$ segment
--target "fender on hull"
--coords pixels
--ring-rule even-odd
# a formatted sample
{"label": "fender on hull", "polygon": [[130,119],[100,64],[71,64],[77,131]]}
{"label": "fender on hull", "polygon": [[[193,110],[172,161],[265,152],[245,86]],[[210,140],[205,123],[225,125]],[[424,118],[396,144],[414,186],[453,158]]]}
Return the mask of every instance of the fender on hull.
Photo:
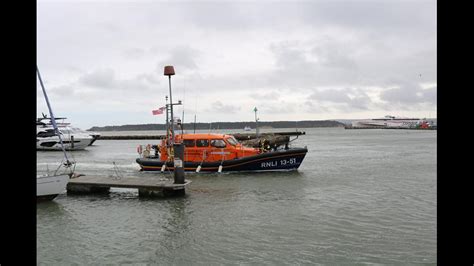
{"label": "fender on hull", "polygon": [[[251,171],[267,171],[290,170],[296,170],[301,164],[307,152],[307,148],[296,148],[288,150],[269,152],[253,156],[219,162],[203,162],[202,164],[197,162],[184,162],[185,171],[195,171],[201,165],[200,172],[217,172],[221,164],[222,166],[222,172]],[[160,171],[165,162],[158,159],[141,158],[137,158],[136,161],[140,166],[142,171]],[[173,162],[166,162],[166,169],[170,170],[174,170]]]}

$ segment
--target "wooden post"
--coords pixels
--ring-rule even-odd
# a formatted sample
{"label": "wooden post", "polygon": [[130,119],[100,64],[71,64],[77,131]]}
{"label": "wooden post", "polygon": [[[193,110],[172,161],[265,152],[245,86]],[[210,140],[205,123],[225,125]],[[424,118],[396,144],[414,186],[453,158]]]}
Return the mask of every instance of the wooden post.
{"label": "wooden post", "polygon": [[184,161],[184,144],[180,143],[175,143],[173,144],[174,152],[174,183],[177,184],[184,184],[185,182]]}

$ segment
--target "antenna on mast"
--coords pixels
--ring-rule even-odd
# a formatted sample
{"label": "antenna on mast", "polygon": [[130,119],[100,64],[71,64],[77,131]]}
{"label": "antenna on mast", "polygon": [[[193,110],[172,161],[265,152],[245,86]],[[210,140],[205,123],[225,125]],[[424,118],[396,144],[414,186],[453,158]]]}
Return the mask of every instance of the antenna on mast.
{"label": "antenna on mast", "polygon": [[169,137],[169,115],[168,117],[169,109],[168,100],[168,96],[165,96],[166,106],[165,104],[166,110],[166,129],[165,127],[166,133],[166,137],[168,143]]}
{"label": "antenna on mast", "polygon": [[258,121],[259,119],[257,117],[257,107],[255,107],[254,110],[255,114],[256,128],[256,136],[258,139],[259,135]]}
{"label": "antenna on mast", "polygon": [[[183,135],[184,133],[184,102],[182,106],[182,111],[181,126],[181,131]],[[183,94],[183,103],[185,99],[185,91],[186,87],[184,85]]]}

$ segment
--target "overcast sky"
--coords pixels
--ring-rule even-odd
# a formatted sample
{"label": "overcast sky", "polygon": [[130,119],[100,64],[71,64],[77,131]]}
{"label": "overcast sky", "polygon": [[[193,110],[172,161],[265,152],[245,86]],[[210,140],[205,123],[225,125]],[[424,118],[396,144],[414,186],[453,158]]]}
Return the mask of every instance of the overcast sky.
{"label": "overcast sky", "polygon": [[[37,60],[55,115],[68,117],[69,122],[85,129],[95,126],[154,123],[165,123],[164,115],[153,116],[151,111],[165,105],[165,96],[169,94],[168,78],[162,74],[164,66],[173,65],[177,74],[172,77],[173,101],[183,100],[186,122],[192,122],[195,113],[199,122],[226,121],[253,121],[255,106],[261,121],[377,118],[387,115],[418,117],[436,117],[437,71],[437,32],[436,1],[379,0],[367,1],[214,1],[49,1],[39,0],[37,4]],[[38,81],[37,92],[37,113],[48,112]],[[182,107],[177,107],[174,112],[182,115]]]}

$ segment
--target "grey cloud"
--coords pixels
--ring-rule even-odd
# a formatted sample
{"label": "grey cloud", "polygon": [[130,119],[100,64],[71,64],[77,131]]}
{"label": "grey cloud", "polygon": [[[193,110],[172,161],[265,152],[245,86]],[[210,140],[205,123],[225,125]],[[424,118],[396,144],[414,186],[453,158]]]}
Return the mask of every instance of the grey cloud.
{"label": "grey cloud", "polygon": [[347,103],[351,101],[347,94],[347,89],[339,90],[328,89],[328,90],[314,92],[310,97],[310,98],[315,99],[319,101],[327,101],[337,103]]}
{"label": "grey cloud", "polygon": [[64,85],[60,86],[51,88],[51,93],[57,96],[64,97],[69,97],[74,95],[76,90],[78,89],[74,87],[66,85]]}
{"label": "grey cloud", "polygon": [[93,72],[87,73],[83,75],[78,78],[78,84],[88,87],[94,88],[98,90],[104,89],[111,90],[126,90],[131,91],[142,90],[149,90],[155,88],[160,85],[160,80],[157,73],[149,74],[140,74],[130,79],[117,79],[115,73],[112,69],[100,69]]}
{"label": "grey cloud", "polygon": [[357,82],[359,74],[356,70],[355,63],[351,60],[349,56],[345,56],[342,51],[338,51],[338,55],[332,56],[322,51],[334,44],[330,43],[314,45],[306,49],[300,48],[309,45],[302,43],[290,43],[284,42],[271,45],[270,49],[274,54],[277,69],[267,75],[269,83],[284,85],[287,87],[297,87],[307,89],[316,86],[323,86],[327,85],[336,86],[340,86]]}
{"label": "grey cloud", "polygon": [[297,3],[285,1],[250,3],[246,2],[236,3],[222,2],[218,3],[202,2],[172,5],[169,9],[175,12],[179,9],[180,18],[186,20],[196,26],[213,30],[247,30],[255,27],[274,28],[285,31],[294,26],[303,24],[315,25],[316,29],[331,25],[371,30],[376,29],[387,33],[394,32],[398,33],[416,28],[432,26],[436,18],[436,5],[434,1],[385,1],[381,2],[371,1],[298,1]]}
{"label": "grey cloud", "polygon": [[421,27],[434,22],[433,20],[436,16],[436,4],[432,5],[434,1],[385,1],[381,2],[371,1],[322,1],[298,5],[303,9],[299,13],[302,19],[313,24],[329,24],[347,27],[360,28],[373,30],[374,29],[383,30],[387,32],[398,30],[414,29],[412,27]]}
{"label": "grey cloud", "polygon": [[275,101],[279,99],[280,97],[280,93],[274,90],[275,91],[273,91],[266,93],[256,93],[254,90],[250,95],[249,93],[249,97],[250,97],[257,100],[271,101]]}
{"label": "grey cloud", "polygon": [[[361,110],[368,110],[372,102],[370,98],[362,89],[352,88],[347,88],[343,89],[335,89],[317,90],[310,95],[308,101],[312,100],[319,104],[324,103],[328,104],[333,104],[334,107],[340,110],[347,111],[356,109]],[[307,105],[311,107],[311,103]]]}
{"label": "grey cloud", "polygon": [[401,82],[397,87],[388,89],[380,93],[380,98],[385,101],[389,103],[402,104],[407,104],[405,105],[418,103],[423,99],[417,94],[423,91],[418,84],[409,83],[405,82]]}
{"label": "grey cloud", "polygon": [[151,84],[155,84],[157,85],[161,83],[162,81],[159,79],[163,77],[161,75],[159,76],[155,73],[153,74],[141,74],[136,77],[137,80],[142,80],[140,81],[145,82]]}
{"label": "grey cloud", "polygon": [[276,61],[276,66],[281,69],[285,69],[289,68],[296,67],[298,71],[303,69],[311,64],[307,59],[305,55],[305,51],[298,47],[297,48],[298,43],[281,42],[283,43],[275,43],[270,46],[270,50],[274,53]]}
{"label": "grey cloud", "polygon": [[124,57],[128,59],[132,59],[133,60],[142,58],[145,54],[145,50],[140,48],[132,48],[125,50],[123,53]]}
{"label": "grey cloud", "polygon": [[430,103],[434,105],[438,104],[437,103],[437,87],[431,87],[433,88],[429,88],[422,91],[422,101]]}
{"label": "grey cloud", "polygon": [[267,114],[272,114],[270,115],[277,114],[286,114],[294,112],[296,110],[296,106],[293,104],[283,101],[281,101],[276,104],[269,104],[265,102],[259,105],[258,110],[258,117],[264,117],[266,113]]}
{"label": "grey cloud", "polygon": [[310,113],[328,113],[330,112],[329,108],[323,105],[311,100],[308,100],[304,102],[303,105],[304,110]]}
{"label": "grey cloud", "polygon": [[178,46],[171,49],[167,58],[163,59],[158,63],[158,67],[160,71],[163,71],[163,66],[168,65],[173,65],[176,72],[183,70],[193,70],[198,68],[198,65],[195,60],[199,57],[200,53],[198,50],[188,46]]}
{"label": "grey cloud", "polygon": [[327,40],[327,43],[319,44],[312,49],[312,53],[316,56],[323,66],[340,68],[347,69],[352,69],[357,68],[357,64],[355,60],[351,56],[352,49],[347,46],[342,45],[342,44],[332,40]]}
{"label": "grey cloud", "polygon": [[213,112],[226,113],[235,113],[241,109],[240,107],[234,105],[228,104],[224,104],[220,101],[216,101],[210,104],[211,108],[207,108],[207,111]]}
{"label": "grey cloud", "polygon": [[80,74],[84,73],[84,69],[83,71],[81,68],[71,65],[67,65],[69,66],[65,66],[64,69],[71,72],[72,73],[76,73],[74,74],[80,73]]}
{"label": "grey cloud", "polygon": [[[269,6],[265,4],[261,5],[250,3],[241,3],[219,2],[220,3],[212,2],[197,2],[179,6],[183,19],[199,27],[202,27],[211,30],[227,30],[231,29],[236,30],[242,30],[251,28],[263,21],[261,18],[264,14],[262,11]],[[174,8],[178,8],[178,6],[174,6]]]}
{"label": "grey cloud", "polygon": [[118,23],[110,22],[101,22],[96,24],[100,26],[98,27],[106,31],[119,33],[124,29],[117,24]]}
{"label": "grey cloud", "polygon": [[85,74],[78,79],[79,84],[80,84],[93,87],[106,88],[113,88],[115,85],[115,73],[113,69],[99,69],[99,70]]}
{"label": "grey cloud", "polygon": [[[103,106],[110,104],[115,104],[118,102],[122,102],[126,104],[141,103],[148,103],[150,96],[160,96],[161,82],[157,73],[148,73],[140,74],[129,79],[117,79],[114,71],[110,69],[100,69],[98,70],[84,74],[75,81],[64,85],[54,87],[50,90],[52,94],[65,100],[74,96],[75,102],[101,102]],[[141,97],[141,95],[149,95],[146,97]]]}
{"label": "grey cloud", "polygon": [[364,96],[357,96],[351,99],[349,106],[355,108],[355,109],[368,110],[371,103],[372,102],[370,98],[366,95]]}

